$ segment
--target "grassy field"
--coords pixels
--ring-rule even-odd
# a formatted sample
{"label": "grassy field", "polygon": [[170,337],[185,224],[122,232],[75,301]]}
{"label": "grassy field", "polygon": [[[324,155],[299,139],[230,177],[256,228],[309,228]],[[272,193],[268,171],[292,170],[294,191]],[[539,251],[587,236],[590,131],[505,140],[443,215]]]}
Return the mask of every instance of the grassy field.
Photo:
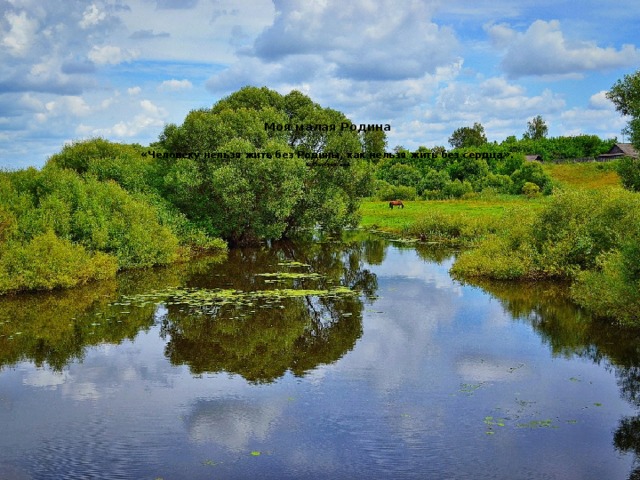
{"label": "grassy field", "polygon": [[[361,218],[360,227],[368,229],[372,229],[399,234],[427,215],[438,214],[476,220],[486,219],[487,223],[497,221],[512,207],[523,207],[533,209],[540,209],[549,197],[528,198],[522,195],[499,195],[487,196],[479,195],[473,198],[457,200],[404,201],[405,209],[390,209],[387,201],[371,200],[363,201],[360,208]],[[620,187],[620,179],[611,164],[591,163],[577,163],[575,164],[545,164],[544,169],[563,189],[601,189]]]}
{"label": "grassy field", "polygon": [[595,163],[569,164],[544,164],[543,169],[555,180],[565,188],[577,188],[600,189],[621,186],[620,178],[614,169],[618,162],[599,163]]}
{"label": "grassy field", "polygon": [[397,208],[390,209],[386,201],[371,200],[363,201],[360,210],[362,217],[360,224],[363,228],[380,230],[392,233],[399,233],[426,215],[436,213],[451,215],[458,215],[471,218],[485,218],[498,219],[503,216],[504,212],[511,207],[518,206],[527,206],[533,208],[540,208],[545,201],[545,197],[541,197],[530,199],[524,196],[499,195],[489,198],[478,198],[462,200],[436,200],[404,201],[405,208],[401,209]]}

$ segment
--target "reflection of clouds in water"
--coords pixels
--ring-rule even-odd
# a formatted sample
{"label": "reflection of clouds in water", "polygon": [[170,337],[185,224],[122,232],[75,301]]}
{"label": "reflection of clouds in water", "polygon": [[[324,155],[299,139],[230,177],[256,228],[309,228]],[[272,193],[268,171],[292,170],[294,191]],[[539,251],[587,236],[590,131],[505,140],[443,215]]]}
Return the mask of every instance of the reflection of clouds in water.
{"label": "reflection of clouds in water", "polygon": [[33,387],[60,391],[63,396],[76,400],[96,400],[100,398],[112,396],[125,386],[137,388],[147,382],[162,386],[169,386],[176,371],[166,360],[159,345],[164,345],[163,341],[159,338],[156,327],[149,332],[142,332],[137,335],[134,346],[133,342],[126,340],[119,345],[103,344],[88,348],[81,363],[73,362],[62,372],[58,372],[25,364],[23,368],[24,375],[21,383]]}
{"label": "reflection of clouds in water", "polygon": [[431,361],[437,359],[440,351],[439,342],[433,338],[438,328],[452,322],[459,307],[459,300],[455,291],[440,289],[432,283],[417,282],[406,278],[391,278],[379,277],[380,297],[365,311],[364,326],[364,334],[358,343],[356,350],[339,362],[338,368],[365,374],[367,379],[375,384],[377,391],[391,391],[403,386],[422,382],[431,369],[436,368]]}
{"label": "reflection of clouds in water", "polygon": [[75,400],[98,400],[105,393],[103,388],[101,393],[94,382],[84,382],[78,383],[72,382],[64,385],[62,388],[63,395],[67,396]]}
{"label": "reflection of clouds in water", "polygon": [[440,264],[428,262],[420,258],[415,250],[403,249],[399,249],[392,246],[387,250],[387,258],[383,264],[369,267],[378,277],[401,277],[421,280],[428,284],[433,285],[439,289],[447,289],[459,296],[462,295],[462,288],[460,284],[452,279],[448,273],[453,263],[453,257],[445,260]]}
{"label": "reflection of clouds in water", "polygon": [[55,390],[58,386],[67,382],[70,378],[69,372],[56,372],[42,368],[37,368],[26,373],[26,374],[23,378],[22,383],[29,386]]}
{"label": "reflection of clouds in water", "polygon": [[281,401],[275,401],[267,403],[251,404],[244,400],[234,399],[222,399],[217,401],[200,401],[195,405],[191,414],[185,419],[189,436],[196,443],[214,442],[236,452],[242,452],[247,450],[252,442],[261,442],[266,440],[273,425],[282,414],[285,404]]}
{"label": "reflection of clouds in water", "polygon": [[484,355],[481,357],[466,357],[459,359],[456,363],[456,370],[464,382],[482,382],[505,381],[520,381],[529,373],[527,367],[520,361],[516,359],[505,359],[493,358],[489,355]]}

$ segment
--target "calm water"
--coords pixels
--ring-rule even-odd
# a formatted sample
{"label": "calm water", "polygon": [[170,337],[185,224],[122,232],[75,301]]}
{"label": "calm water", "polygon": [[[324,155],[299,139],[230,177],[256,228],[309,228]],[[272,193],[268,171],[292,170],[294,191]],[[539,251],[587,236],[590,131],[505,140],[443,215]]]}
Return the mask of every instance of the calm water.
{"label": "calm water", "polygon": [[[635,333],[593,323],[565,300],[559,286],[462,285],[447,274],[453,259],[445,254],[390,243],[378,238],[354,235],[345,243],[279,244],[270,249],[232,251],[222,263],[213,259],[122,276],[116,281],[58,294],[24,296],[0,300],[0,479],[369,479],[410,478],[431,479],[633,479],[640,447],[640,337]],[[333,292],[340,284],[358,290],[357,296]]]}

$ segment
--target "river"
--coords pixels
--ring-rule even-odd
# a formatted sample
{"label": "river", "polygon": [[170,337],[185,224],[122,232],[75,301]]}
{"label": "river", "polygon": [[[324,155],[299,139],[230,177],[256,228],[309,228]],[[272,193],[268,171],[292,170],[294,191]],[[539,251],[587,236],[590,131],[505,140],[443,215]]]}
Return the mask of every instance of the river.
{"label": "river", "polygon": [[226,259],[206,258],[170,267],[121,274],[117,280],[63,292],[21,295],[0,300],[0,479],[7,479],[366,479],[628,479],[640,474],[640,334],[593,320],[566,300],[562,286],[551,284],[462,284],[448,275],[454,254],[355,232],[340,240],[276,243],[267,248],[232,250]]}

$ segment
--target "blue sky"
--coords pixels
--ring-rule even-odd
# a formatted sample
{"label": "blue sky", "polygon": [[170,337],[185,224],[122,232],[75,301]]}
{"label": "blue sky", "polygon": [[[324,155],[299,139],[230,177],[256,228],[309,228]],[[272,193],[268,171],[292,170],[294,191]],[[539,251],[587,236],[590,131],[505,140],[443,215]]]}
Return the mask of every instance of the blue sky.
{"label": "blue sky", "polygon": [[322,105],[342,111],[355,123],[389,123],[393,129],[388,133],[389,151],[398,144],[407,147],[445,145],[454,129],[482,122],[489,140],[501,141],[509,135],[522,136],[530,119],[540,114],[548,124],[550,136],[586,134],[620,138],[625,122],[604,95],[617,79],[640,68],[639,34],[640,10],[636,0],[491,0],[207,0],[106,0],[102,1],[0,0],[0,168],[40,167],[67,142],[99,136],[113,141],[146,144],[155,141],[166,123],[181,123],[189,110],[211,106],[221,98],[246,85],[265,86],[284,93],[297,88]]}

